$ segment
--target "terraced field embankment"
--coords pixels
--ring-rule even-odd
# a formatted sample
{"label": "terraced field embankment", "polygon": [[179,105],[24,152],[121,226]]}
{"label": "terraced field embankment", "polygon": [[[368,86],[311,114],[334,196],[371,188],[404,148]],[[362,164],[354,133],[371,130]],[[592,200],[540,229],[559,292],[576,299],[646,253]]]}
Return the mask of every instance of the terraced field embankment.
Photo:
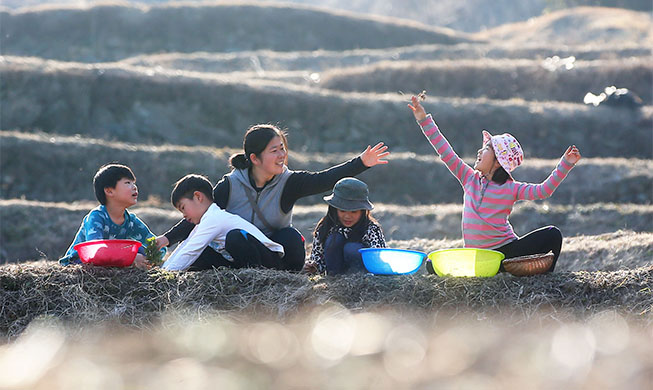
{"label": "terraced field embankment", "polygon": [[[100,166],[109,161],[118,161],[132,166],[139,181],[141,199],[147,199],[152,196],[168,202],[171,184],[187,173],[193,172],[208,176],[214,184],[228,171],[228,157],[238,150],[227,148],[164,146],[118,143],[108,143],[104,140],[42,134],[28,134],[17,132],[0,132],[1,148],[0,161],[5,169],[2,188],[5,197],[60,202],[72,202],[78,200],[94,200],[94,194],[89,180]],[[372,188],[372,197],[376,202],[406,204],[454,203],[462,199],[462,190],[458,182],[432,151],[428,154],[396,153],[390,156],[390,164],[375,167],[360,175]],[[647,204],[653,188],[653,162],[647,159],[627,158],[596,158],[588,157],[575,169],[547,202],[584,204],[602,202]],[[292,153],[288,162],[292,169],[317,171],[354,158],[356,154]],[[514,175],[517,180],[529,182],[545,181],[560,159],[528,158]],[[320,201],[318,196],[300,201],[305,204]],[[53,172],[49,174],[35,176],[33,172]],[[465,159],[472,165],[475,158],[470,156]],[[414,125],[413,131],[421,136],[418,126]],[[51,166],[53,160],[57,161],[56,167]],[[366,144],[362,144],[358,150],[362,151]]]}
{"label": "terraced field embankment", "polygon": [[[148,8],[118,3],[88,7],[52,7],[0,12],[0,23],[5,54],[89,62],[112,61],[135,55],[173,51],[190,53],[200,51],[224,52],[263,49],[286,51],[326,49],[331,50],[347,50],[361,47],[380,48],[430,43],[454,44],[473,41],[466,34],[409,23],[396,19],[378,18],[340,12],[327,12],[319,8],[271,4],[266,6],[254,4],[175,4]],[[67,37],[64,39],[43,39],[43,37]]]}
{"label": "terraced field embankment", "polygon": [[549,61],[551,66],[564,65],[566,59],[573,57],[577,61],[614,60],[651,56],[649,46],[626,41],[618,45],[598,45],[588,42],[583,45],[571,46],[560,44],[526,44],[516,47],[508,42],[480,43],[459,43],[454,45],[440,44],[428,44],[372,49],[362,48],[342,51],[324,50],[283,52],[270,50],[242,51],[226,53],[216,53],[212,52],[144,54],[124,59],[117,62],[127,65],[168,68],[177,70],[216,73],[250,72],[253,76],[265,78],[266,73],[299,71],[318,72],[336,68],[345,68],[371,65],[381,62],[403,61],[430,62],[453,60],[484,60],[519,59]]}
{"label": "terraced field embankment", "polygon": [[[325,88],[347,91],[389,93],[404,89],[408,91],[418,91],[423,85],[429,85],[434,95],[454,97],[486,97],[492,99],[510,99],[518,97],[530,101],[560,101],[581,103],[587,92],[598,94],[602,92],[606,86],[629,86],[629,90],[641,98],[643,103],[651,105],[653,92],[648,87],[653,84],[653,57],[645,57],[609,60],[576,61],[575,57],[555,60],[549,57],[544,60],[507,59],[491,60],[483,59],[463,60],[426,61],[416,65],[414,61],[384,62],[368,66],[323,73],[321,85]],[[633,106],[633,115],[639,115],[637,107]]]}
{"label": "terraced field embankment", "polygon": [[[430,147],[423,139],[407,107],[407,97],[396,94],[362,94],[310,88],[276,81],[238,79],[212,74],[178,74],[174,71],[116,65],[90,65],[5,57],[0,64],[0,75],[4,81],[0,89],[0,95],[5,102],[0,109],[1,129],[39,130],[56,134],[83,134],[90,137],[138,143],[195,145],[240,147],[244,130],[256,123],[277,123],[289,129],[291,147],[312,152],[355,152],[371,142],[383,140],[396,151],[430,152]],[[581,144],[584,155],[598,157],[622,156],[623,145],[613,139],[629,140],[629,157],[649,158],[652,141],[653,109],[650,105],[636,110],[608,107],[594,107],[576,103],[550,101],[534,102],[524,100],[520,99],[500,100],[484,98],[452,98],[440,96],[430,97],[426,104],[460,155],[474,155],[479,144],[469,135],[486,128],[495,131],[509,131],[522,141],[527,157],[558,158],[569,144]],[[431,84],[424,82],[423,88],[431,91]]]}

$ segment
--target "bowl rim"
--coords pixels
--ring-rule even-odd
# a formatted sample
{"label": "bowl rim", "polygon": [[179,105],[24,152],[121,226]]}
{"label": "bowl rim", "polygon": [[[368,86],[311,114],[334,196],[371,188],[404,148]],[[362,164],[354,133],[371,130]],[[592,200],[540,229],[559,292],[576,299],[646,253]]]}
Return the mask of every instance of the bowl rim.
{"label": "bowl rim", "polygon": [[78,246],[79,247],[83,247],[88,246],[94,244],[101,244],[109,242],[111,243],[122,244],[133,244],[142,246],[142,243],[139,241],[131,239],[97,239],[95,240],[91,240],[83,242],[77,244],[73,247],[76,251]]}
{"label": "bowl rim", "polygon": [[392,251],[406,253],[419,254],[426,258],[427,254],[424,252],[415,250],[411,250],[396,248],[360,248],[359,251],[362,255],[363,252],[384,251]]}
{"label": "bowl rim", "polygon": [[491,252],[502,255],[503,256],[501,260],[505,259],[505,255],[501,252],[496,250],[491,249],[479,248],[444,248],[446,249],[441,249],[429,252],[428,254],[429,260],[431,255],[436,253],[448,251],[454,252],[455,251],[480,251]]}

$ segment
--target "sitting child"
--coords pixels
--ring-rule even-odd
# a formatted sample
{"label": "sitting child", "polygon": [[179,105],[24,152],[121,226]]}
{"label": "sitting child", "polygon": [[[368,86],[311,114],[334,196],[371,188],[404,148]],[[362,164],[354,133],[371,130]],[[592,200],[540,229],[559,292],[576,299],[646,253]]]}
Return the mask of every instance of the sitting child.
{"label": "sitting child", "polygon": [[[524,156],[521,146],[513,136],[507,133],[500,135],[493,135],[483,130],[483,143],[477,154],[477,159],[473,167],[469,166],[456,154],[446,138],[442,134],[431,116],[427,114],[417,97],[413,96],[409,106],[422,130],[436,152],[452,174],[457,178],[464,190],[462,224],[462,232],[465,247],[491,249],[501,252],[508,258],[552,252],[555,258],[548,272],[553,271],[561,251],[563,236],[556,226],[547,226],[533,231],[520,237],[515,234],[509,220],[514,205],[517,201],[543,199],[550,197],[570,171],[581,158],[580,152],[575,145],[569,146],[550,175],[544,182],[537,184],[520,182],[513,179],[511,172],[521,164]],[[427,260],[427,270],[433,274],[432,264]]]}
{"label": "sitting child", "polygon": [[318,223],[314,231],[314,237],[310,259],[305,266],[305,270],[310,273],[325,272],[330,275],[357,272],[365,272],[362,257],[358,250],[362,248],[384,248],[386,244],[380,224],[369,214],[373,207],[368,198],[368,188],[365,183],[355,178],[343,178],[335,184],[332,194],[323,198],[329,205],[327,213]]}
{"label": "sitting child", "polygon": [[[147,239],[155,236],[146,225],[135,215],[126,210],[138,202],[138,190],[136,184],[136,179],[131,169],[125,165],[115,164],[108,164],[101,167],[94,176],[93,182],[95,194],[100,205],[92,210],[84,217],[80,227],[72,243],[64,256],[59,261],[61,265],[77,264],[81,263],[78,253],[74,248],[76,244],[92,240],[111,239],[133,239],[147,245]],[[149,264],[145,256],[144,247],[140,247],[133,264],[139,268],[148,268]],[[165,255],[165,248],[161,251]]]}
{"label": "sitting child", "polygon": [[239,216],[225,211],[217,206],[213,201],[213,190],[211,182],[206,178],[202,176],[192,174],[185,176],[176,183],[171,195],[172,204],[182,213],[185,219],[195,225],[187,239],[176,248],[161,267],[167,270],[202,270],[214,267],[225,266],[235,268],[263,266],[270,268],[278,268],[280,260],[284,253],[282,246],[266,237],[258,228]]}

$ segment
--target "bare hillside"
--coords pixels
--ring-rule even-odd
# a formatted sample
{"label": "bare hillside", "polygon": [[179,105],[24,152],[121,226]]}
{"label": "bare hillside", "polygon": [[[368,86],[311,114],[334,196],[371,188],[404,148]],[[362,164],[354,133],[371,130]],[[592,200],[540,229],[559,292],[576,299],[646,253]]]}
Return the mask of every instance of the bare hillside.
{"label": "bare hillside", "polygon": [[590,7],[579,7],[554,12],[522,22],[504,25],[475,34],[475,38],[496,41],[510,42],[516,45],[535,42],[540,43],[576,45],[591,42],[606,44],[626,42],[636,42],[653,45],[653,18],[650,13],[614,8]]}
{"label": "bare hillside", "polygon": [[[132,167],[137,175],[142,199],[152,196],[168,202],[171,184],[186,174],[192,172],[207,175],[214,183],[230,170],[227,164],[228,156],[236,150],[223,148],[192,148],[127,144],[107,144],[99,140],[42,135],[23,135],[11,132],[0,132],[0,158],[4,170],[2,188],[4,198],[23,198],[56,202],[94,199],[91,183],[92,176],[99,167],[109,161],[119,161]],[[653,202],[653,162],[649,159],[621,158],[607,159],[586,157],[571,173],[549,201],[555,203],[578,203],[615,202],[649,204]],[[376,201],[387,203],[419,204],[459,202],[462,198],[462,190],[459,184],[432,150],[429,154],[397,153],[391,154],[389,164],[372,168],[360,175],[371,187]],[[361,144],[357,154],[335,154],[291,153],[289,163],[290,169],[318,171],[354,158],[368,144]],[[522,167],[513,173],[514,179],[526,182],[543,182],[555,167],[566,146],[559,146],[557,159],[538,159],[528,155]],[[302,201],[315,202],[321,199],[316,196]]]}
{"label": "bare hillside", "polygon": [[177,3],[152,7],[109,4],[88,7],[75,6],[23,8],[17,11],[0,11],[0,41],[3,54],[31,56],[72,61],[98,62],[116,60],[145,53],[206,51],[223,52],[263,49],[284,51],[325,49],[330,50],[344,50],[358,48],[378,48],[430,43],[452,44],[472,41],[461,34],[449,30],[432,28],[416,23],[409,23],[302,6],[252,3],[237,4],[205,3]]}
{"label": "bare hillside", "polygon": [[[407,107],[408,97],[399,93],[385,94],[350,93],[312,88],[270,80],[240,79],[218,74],[194,73],[120,65],[92,65],[15,57],[0,58],[0,100],[0,129],[30,132],[39,130],[54,134],[84,134],[94,138],[149,144],[171,143],[175,144],[240,147],[245,129],[256,123],[276,123],[289,129],[292,149],[316,152],[357,152],[371,142],[384,141],[396,151],[430,153],[431,147],[424,139]],[[565,145],[578,144],[588,156],[612,157],[621,156],[647,158],[651,156],[653,109],[650,105],[637,110],[561,102],[529,102],[521,99],[497,100],[482,98],[433,97],[425,103],[460,155],[472,155],[477,151],[479,139],[468,134],[480,134],[480,130],[509,131],[521,141],[529,157],[558,158]]]}
{"label": "bare hillside", "polygon": [[[450,96],[485,97],[493,99],[503,99],[520,98],[527,100],[583,102],[583,98],[588,91],[597,94],[603,92],[605,87],[614,86],[627,89],[642,99],[643,104],[652,104],[653,98],[653,57],[624,58],[615,60],[577,61],[574,56],[563,58],[555,56],[540,60],[470,60],[424,61],[416,65],[415,61],[383,62],[371,66],[342,69],[331,69],[321,74],[320,87],[345,91],[374,92],[392,92],[402,90],[415,91],[422,88],[437,96]],[[636,111],[636,105],[631,106]]]}
{"label": "bare hillside", "polygon": [[[521,1],[517,3],[511,0],[496,0],[490,3],[479,0],[469,0],[462,2],[455,0],[386,0],[382,1],[370,0],[286,0],[282,2],[315,6],[330,10],[344,10],[359,13],[414,20],[426,24],[450,28],[462,31],[476,31],[510,22],[521,21],[540,14],[546,6],[546,0],[535,0]],[[39,4],[78,4],[80,0],[3,0],[5,6],[16,9]],[[131,3],[138,3],[150,5],[160,5],[177,1],[175,0],[132,0]],[[90,5],[106,3],[106,0],[85,0],[84,3]],[[216,3],[218,0],[192,0],[196,3]],[[260,3],[279,3],[279,0],[256,0]]]}
{"label": "bare hillside", "polygon": [[266,50],[245,51],[226,53],[207,52],[147,54],[130,57],[119,62],[123,64],[154,68],[159,67],[172,69],[214,73],[249,73],[250,77],[265,78],[272,72],[305,72],[306,81],[316,82],[311,77],[315,73],[337,69],[373,65],[380,62],[413,61],[427,64],[431,61],[449,61],[476,60],[482,63],[491,59],[502,60],[535,60],[543,62],[556,56],[561,59],[573,57],[578,61],[615,60],[651,57],[650,45],[641,45],[629,42],[611,45],[598,45],[589,43],[578,46],[571,46],[559,44],[530,44],[517,46],[502,42],[490,43],[460,43],[455,45],[429,44],[377,49],[357,49],[341,51],[318,50],[285,52]]}

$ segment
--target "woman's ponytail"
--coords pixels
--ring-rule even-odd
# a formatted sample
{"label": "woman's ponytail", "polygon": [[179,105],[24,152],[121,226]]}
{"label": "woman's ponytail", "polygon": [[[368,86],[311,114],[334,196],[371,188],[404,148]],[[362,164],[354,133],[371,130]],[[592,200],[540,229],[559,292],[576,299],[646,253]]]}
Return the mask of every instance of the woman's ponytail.
{"label": "woman's ponytail", "polygon": [[246,157],[245,153],[236,153],[238,154],[234,154],[230,157],[229,162],[230,166],[235,169],[247,169],[251,167],[251,161]]}

